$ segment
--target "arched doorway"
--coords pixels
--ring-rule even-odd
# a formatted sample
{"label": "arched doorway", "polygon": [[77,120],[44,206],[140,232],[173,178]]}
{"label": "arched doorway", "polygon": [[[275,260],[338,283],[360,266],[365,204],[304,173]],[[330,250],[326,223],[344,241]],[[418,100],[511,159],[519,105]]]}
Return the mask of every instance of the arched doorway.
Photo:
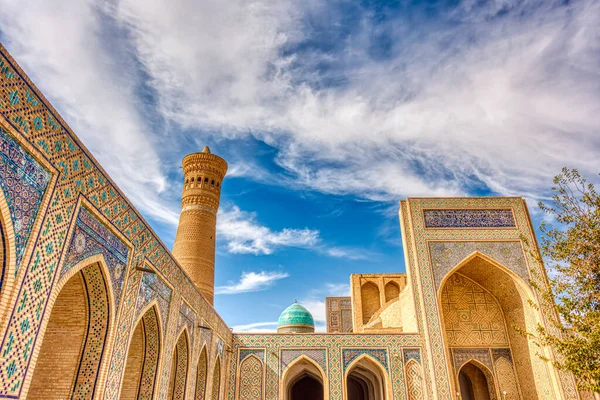
{"label": "arched doorway", "polygon": [[208,368],[208,360],[207,355],[206,346],[203,346],[200,355],[197,367],[197,374],[196,387],[195,400],[205,400],[206,388],[206,383]]}
{"label": "arched doorway", "polygon": [[119,399],[122,400],[149,399],[153,398],[160,352],[160,325],[157,309],[153,306],[147,310],[137,324],[131,337],[129,347],[121,392]]}
{"label": "arched doorway", "polygon": [[461,360],[470,359],[477,360],[480,370],[484,372],[488,382],[494,381],[489,393],[490,399],[494,400],[498,393],[507,392],[507,398],[516,399],[545,397],[541,394],[552,396],[552,385],[547,366],[537,355],[539,349],[534,341],[518,333],[512,326],[518,326],[530,332],[535,331],[539,317],[536,310],[528,302],[535,299],[526,283],[514,273],[480,253],[475,253],[456,267],[442,282],[440,290],[440,306],[449,356],[454,364],[456,390],[460,390],[461,384],[466,388],[469,384],[464,375],[459,375]]}
{"label": "arched doorway", "polygon": [[45,332],[33,375],[27,398],[32,399],[59,400],[71,398],[91,399],[95,397],[99,380],[111,315],[108,284],[101,266],[97,263],[84,268],[75,274],[63,285],[54,303]]}
{"label": "arched doorway", "polygon": [[212,400],[219,400],[220,395],[221,373],[221,363],[220,358],[218,355],[215,362],[213,373],[212,390]]}
{"label": "arched doorway", "polygon": [[323,400],[323,386],[321,382],[317,379],[311,375],[307,374],[294,381],[291,385],[289,392],[289,400],[303,400],[307,399],[316,400]]}
{"label": "arched doorway", "polygon": [[386,383],[384,373],[380,367],[367,356],[364,356],[350,365],[346,374],[346,400],[386,400]]}
{"label": "arched doorway", "polygon": [[301,356],[290,364],[283,373],[281,390],[282,394],[281,396],[282,400],[301,400],[305,399],[318,400],[328,400],[327,392],[323,388],[327,386],[324,378],[324,374],[322,370],[314,361],[307,357]]}
{"label": "arched doorway", "polygon": [[487,370],[485,374],[482,369],[472,362],[467,362],[461,369],[459,373],[459,387],[461,398],[461,400],[490,400],[495,397],[493,393],[493,382],[490,381],[491,377]]}
{"label": "arched doorway", "polygon": [[184,400],[187,380],[189,353],[189,343],[187,331],[185,328],[180,335],[173,352],[171,371],[169,381],[169,388],[168,395],[169,400]]}

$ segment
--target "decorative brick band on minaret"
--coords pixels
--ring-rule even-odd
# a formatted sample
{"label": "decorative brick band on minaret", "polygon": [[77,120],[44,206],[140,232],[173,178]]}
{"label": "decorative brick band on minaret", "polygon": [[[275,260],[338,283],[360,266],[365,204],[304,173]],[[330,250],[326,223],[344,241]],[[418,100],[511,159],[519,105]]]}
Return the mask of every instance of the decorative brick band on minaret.
{"label": "decorative brick band on minaret", "polygon": [[217,155],[211,154],[210,150],[207,145],[200,153],[193,153],[184,157],[182,163],[184,175],[184,184],[182,196],[182,210],[172,253],[194,283],[209,302],[213,305],[214,289],[214,270],[216,227],[216,220],[220,199],[221,184],[228,167],[226,161]]}

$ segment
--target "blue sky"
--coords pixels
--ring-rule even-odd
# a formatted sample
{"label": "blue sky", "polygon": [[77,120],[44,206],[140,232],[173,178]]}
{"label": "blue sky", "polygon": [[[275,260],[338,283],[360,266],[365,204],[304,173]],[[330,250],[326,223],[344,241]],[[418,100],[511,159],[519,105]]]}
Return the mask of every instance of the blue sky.
{"label": "blue sky", "polygon": [[403,272],[404,264],[397,214],[399,200],[408,196],[517,195],[527,198],[537,223],[542,217],[533,204],[548,198],[551,179],[563,166],[575,167],[594,181],[600,169],[600,3],[596,0],[566,1],[540,0],[387,1],[151,0],[0,0],[0,39],[167,244],[172,245],[178,218],[182,176],[180,158],[207,145],[230,163],[229,173],[223,185],[216,262],[216,309],[235,330],[273,329],[279,313],[296,299],[312,310],[320,330],[324,324],[324,296],[347,294],[350,273]]}

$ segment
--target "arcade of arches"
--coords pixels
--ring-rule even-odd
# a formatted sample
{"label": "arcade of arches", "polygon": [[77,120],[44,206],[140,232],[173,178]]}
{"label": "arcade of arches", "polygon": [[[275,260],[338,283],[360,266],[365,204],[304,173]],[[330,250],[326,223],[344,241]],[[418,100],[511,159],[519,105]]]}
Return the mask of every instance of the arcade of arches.
{"label": "arcade of arches", "polygon": [[187,330],[184,330],[180,335],[173,352],[168,395],[169,395],[169,400],[184,400],[187,380],[188,363],[189,355],[189,348]]}

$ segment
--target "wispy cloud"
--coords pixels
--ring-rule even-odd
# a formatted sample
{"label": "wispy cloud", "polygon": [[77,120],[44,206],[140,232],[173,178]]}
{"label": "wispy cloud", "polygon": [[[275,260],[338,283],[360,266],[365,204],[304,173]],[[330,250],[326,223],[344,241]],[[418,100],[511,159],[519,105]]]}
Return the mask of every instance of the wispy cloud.
{"label": "wispy cloud", "polygon": [[259,224],[256,220],[256,214],[242,211],[236,206],[229,208],[224,208],[220,210],[217,220],[217,227],[218,233],[227,243],[227,248],[230,253],[246,253],[258,255],[261,254],[272,254],[278,247],[291,247],[308,248],[315,245],[319,240],[319,231],[307,228],[301,229],[297,229],[285,228],[279,231],[274,231],[267,227]]}
{"label": "wispy cloud", "polygon": [[[120,2],[116,16],[129,27],[140,62],[144,65],[159,96],[161,114],[168,119],[190,128],[205,127],[232,138],[251,135],[279,149],[277,162],[287,173],[281,184],[338,194],[353,194],[373,200],[393,200],[402,196],[465,194],[480,186],[504,194],[515,194],[538,198],[550,184],[550,177],[566,165],[579,167],[584,173],[595,174],[600,167],[596,154],[599,148],[600,75],[598,47],[600,4],[592,0],[565,3],[561,1],[522,1],[482,2],[462,1],[456,8],[438,8],[435,19],[414,19],[402,14],[381,21],[366,9],[348,36],[342,36],[337,45],[324,51],[317,46],[298,46],[315,40],[311,25],[302,23],[305,15],[330,27],[335,26],[336,4],[317,1],[306,2],[234,1],[235,7],[220,7],[216,1],[182,1],[178,8],[164,2],[128,0]],[[372,55],[382,32],[391,41],[384,58]]]}
{"label": "wispy cloud", "polygon": [[277,326],[277,322],[259,322],[255,323],[241,325],[236,325],[231,328],[234,332],[257,333],[264,333],[271,332],[275,331]]}
{"label": "wispy cloud", "polygon": [[230,284],[225,286],[219,286],[215,288],[215,294],[234,294],[250,292],[262,291],[267,289],[273,285],[277,281],[289,277],[289,274],[284,272],[270,271],[261,271],[259,272],[243,272],[238,282],[230,282]]}

